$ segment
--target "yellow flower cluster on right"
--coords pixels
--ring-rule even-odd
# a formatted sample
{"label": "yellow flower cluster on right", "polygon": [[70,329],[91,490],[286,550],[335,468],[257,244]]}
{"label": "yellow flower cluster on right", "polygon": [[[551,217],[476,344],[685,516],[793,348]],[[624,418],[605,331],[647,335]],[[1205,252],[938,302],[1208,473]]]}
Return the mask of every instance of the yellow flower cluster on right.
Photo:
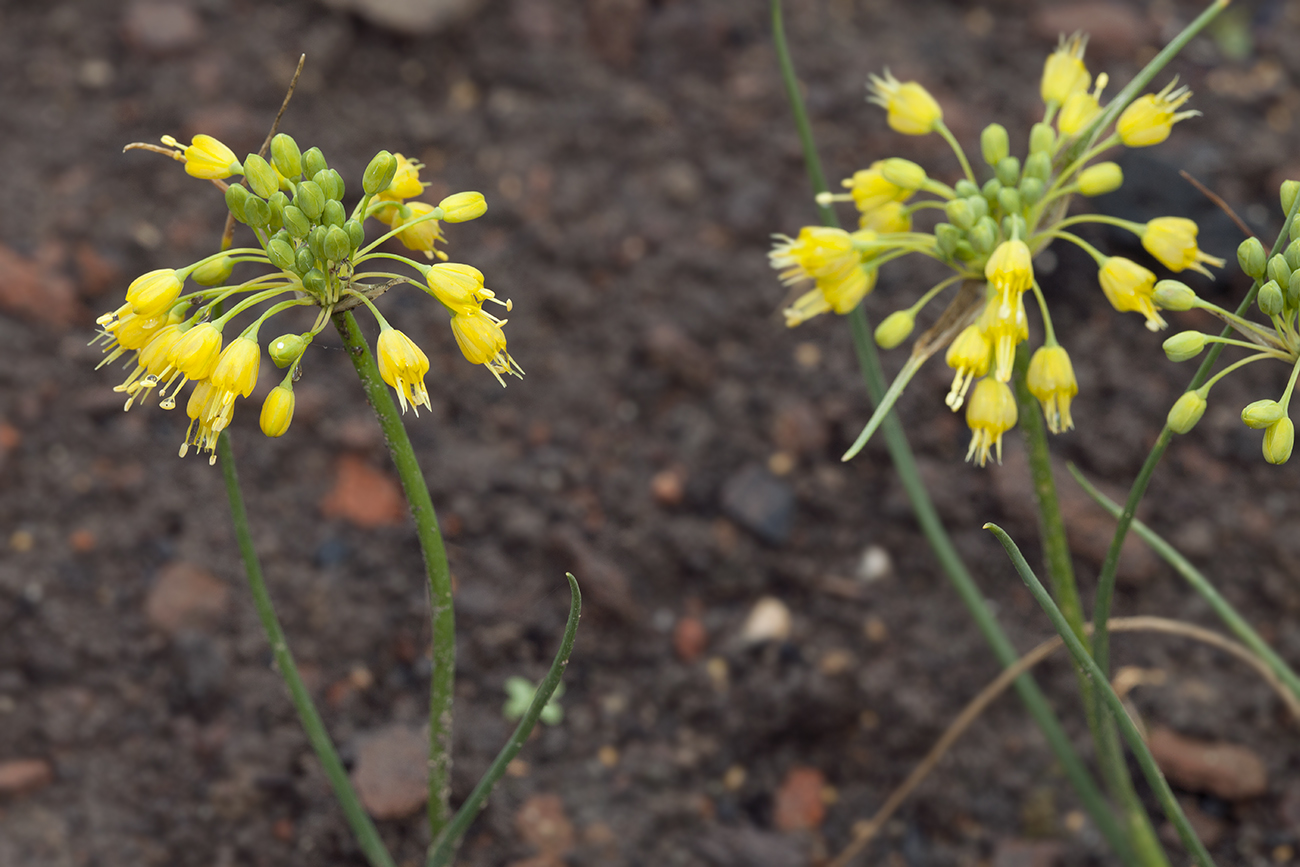
{"label": "yellow flower cluster on right", "polygon": [[[165,135],[166,149],[151,145],[130,146],[163,152],[184,163],[187,173],[221,187],[229,212],[252,231],[256,246],[225,249],[182,268],[153,270],[131,282],[123,305],[99,317],[100,332],[93,342],[105,345],[101,367],[126,355],[130,373],[115,390],[127,394],[126,410],[158,389],[162,409],[176,408],[179,393],[189,383],[195,384],[185,404],[190,423],[179,453],[183,456],[192,448],[215,454],[217,438],[230,425],[237,399],[250,397],[258,383],[262,354],[258,331],[272,318],[300,305],[318,308],[315,322],[307,332],[282,334],[266,347],[274,364],[289,371],[263,400],[260,427],[270,438],[284,435],[292,422],[295,405],[293,389],[307,347],[335,313],[364,304],[381,325],[376,354],[380,375],[397,393],[402,410],[432,406],[424,380],[430,363],[422,350],[381,315],[373,302],[388,289],[406,283],[436,297],[449,312],[451,332],[468,361],[485,366],[504,385],[502,373],[522,376],[523,371],[506,350],[503,321],[481,310],[483,303],[496,297],[483,286],[483,274],[468,265],[427,264],[375,249],[391,235],[428,258],[448,258],[435,244],[445,242],[438,224],[474,220],[487,210],[481,193],[459,192],[434,205],[410,200],[424,192],[419,163],[381,150],[364,170],[361,199],[350,212],[343,207],[344,182],[316,147],[303,152],[291,137],[280,133],[271,140],[269,160],[253,153],[240,162],[229,148],[212,136],[196,135],[189,146]],[[442,290],[443,274],[460,274],[469,287],[455,299]],[[359,268],[395,260],[409,267],[419,278]],[[367,245],[364,224],[372,216],[392,230]],[[241,313],[254,317],[227,345],[222,331]],[[271,270],[233,280],[234,270],[248,264],[267,266]],[[199,287],[186,293],[185,284],[192,280]],[[242,182],[225,183],[238,174]]]}
{"label": "yellow flower cluster on right", "polygon": [[[1034,295],[1045,337],[1026,370],[1026,386],[1041,405],[1048,428],[1056,434],[1073,428],[1071,401],[1079,391],[1070,357],[1054,333],[1046,295],[1035,277],[1033,258],[1056,239],[1079,245],[1096,261],[1101,292],[1117,311],[1141,313],[1151,331],[1165,328],[1155,273],[1136,261],[1100,252],[1068,229],[1089,222],[1112,224],[1132,232],[1159,263],[1176,274],[1189,270],[1205,274],[1224,262],[1197,247],[1197,224],[1181,217],[1163,217],[1142,224],[1101,215],[1066,216],[1072,194],[1099,196],[1121,187],[1124,175],[1117,163],[1097,160],[1114,146],[1145,147],[1165,141],[1176,123],[1199,113],[1181,110],[1192,94],[1174,83],[1123,106],[1102,104],[1107,75],[1092,76],[1084,62],[1086,36],[1063,37],[1044,65],[1038,88],[1045,107],[1043,119],[1031,127],[1025,157],[1012,156],[1008,131],[994,122],[981,131],[980,152],[987,169],[982,180],[945,123],[941,105],[919,82],[901,82],[888,72],[869,78],[869,100],[885,108],[887,125],[906,136],[939,135],[951,146],[963,176],[951,185],[930,176],[920,164],[898,157],[878,160],[843,181],[844,194],[820,194],[817,203],[852,202],[859,216],[856,232],[808,225],[795,236],[778,235],[768,258],[786,285],[806,285],[783,312],[791,328],[825,313],[849,314],[876,288],[880,269],[894,259],[913,254],[936,260],[951,269],[951,275],[881,321],[875,339],[887,349],[906,341],[924,307],[960,283],[982,285],[983,293],[959,292],[950,303],[941,342],[928,333],[915,349],[926,357],[947,345],[946,360],[955,375],[945,403],[955,412],[965,405],[972,438],[967,458],[983,465],[992,454],[1000,458],[1001,436],[1018,421],[1010,387],[1017,347],[1031,336],[1025,296]],[[923,231],[913,221],[940,208],[944,218]]]}

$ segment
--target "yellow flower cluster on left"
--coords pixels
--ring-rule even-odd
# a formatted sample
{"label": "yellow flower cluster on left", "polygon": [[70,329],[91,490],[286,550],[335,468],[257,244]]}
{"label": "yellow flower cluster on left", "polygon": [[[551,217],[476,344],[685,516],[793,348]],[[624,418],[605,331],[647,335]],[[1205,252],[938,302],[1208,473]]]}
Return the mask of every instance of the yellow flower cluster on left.
{"label": "yellow flower cluster on left", "polygon": [[[941,104],[917,81],[900,81],[887,71],[868,82],[869,100],[885,108],[888,127],[907,136],[939,135],[950,145],[962,175],[952,184],[939,180],[915,162],[897,157],[878,160],[842,181],[844,193],[818,195],[819,205],[851,201],[859,215],[856,232],[807,225],[794,237],[778,234],[768,258],[785,284],[807,286],[784,310],[787,325],[794,327],[824,313],[849,314],[877,287],[879,270],[893,259],[917,254],[947,266],[950,275],[884,318],[876,332],[877,343],[889,349],[905,341],[925,307],[955,285],[982,287],[982,292],[959,291],[951,301],[940,339],[928,333],[914,351],[922,360],[947,345],[945,359],[955,374],[945,403],[955,412],[965,406],[972,437],[968,458],[983,465],[992,454],[1000,457],[1001,435],[1017,423],[1017,412],[1011,388],[1018,346],[1029,340],[1032,328],[1025,298],[1033,295],[1044,337],[1025,368],[1026,388],[1039,401],[1048,429],[1057,434],[1074,427],[1071,402],[1079,392],[1072,361],[1053,330],[1047,294],[1035,277],[1034,258],[1056,239],[1079,245],[1095,260],[1100,291],[1116,311],[1141,313],[1151,330],[1164,329],[1157,274],[1136,260],[1102,253],[1069,229],[1081,223],[1108,223],[1132,232],[1155,261],[1175,274],[1190,270],[1207,275],[1224,261],[1199,249],[1195,222],[1177,216],[1140,223],[1095,214],[1067,215],[1072,195],[1101,196],[1123,185],[1121,167],[1101,157],[1114,147],[1145,147],[1165,141],[1175,124],[1199,113],[1182,109],[1192,94],[1173,84],[1124,106],[1103,104],[1108,75],[1093,76],[1084,62],[1087,37],[1077,34],[1063,38],[1046,60],[1037,86],[1044,105],[1043,118],[1031,128],[1023,155],[1012,154],[1009,132],[999,124],[989,124],[981,133],[982,178],[946,125]],[[913,220],[940,211],[942,217],[924,229],[914,227]]]}
{"label": "yellow flower cluster on left", "polygon": [[[210,136],[196,135],[188,146],[164,136],[164,147],[132,145],[171,154],[195,178],[210,180],[224,191],[226,209],[252,232],[256,246],[228,248],[179,269],[158,269],[138,277],[128,287],[124,304],[98,318],[99,332],[92,343],[103,344],[101,367],[125,357],[129,372],[115,390],[126,395],[125,409],[159,391],[159,406],[173,410],[184,387],[194,385],[184,405],[190,421],[179,453],[183,456],[192,448],[210,453],[213,464],[218,436],[231,424],[237,400],[251,396],[257,386],[264,349],[258,335],[265,322],[296,307],[316,307],[315,321],[305,331],[285,333],[271,340],[265,349],[276,366],[288,371],[262,402],[259,426],[268,437],[282,436],[291,425],[295,407],[293,385],[300,375],[305,351],[335,313],[365,305],[381,325],[377,357],[381,377],[396,390],[402,409],[431,405],[425,381],[429,360],[418,346],[384,319],[373,302],[394,285],[413,285],[437,297],[449,311],[451,331],[468,360],[486,366],[500,382],[502,373],[523,374],[507,351],[501,320],[480,309],[486,300],[509,306],[484,287],[482,274],[468,265],[429,265],[375,249],[390,236],[430,258],[448,259],[434,244],[445,242],[438,224],[474,220],[487,210],[481,193],[456,193],[436,205],[412,200],[423,192],[419,163],[381,150],[367,167],[361,181],[362,197],[350,211],[342,204],[346,185],[317,147],[302,151],[291,137],[280,133],[271,140],[270,159],[250,153],[241,162],[225,144]],[[432,269],[459,269],[475,285],[453,306],[438,294]],[[391,230],[367,244],[364,223],[372,216]],[[412,276],[372,270],[381,260],[402,262],[412,270]],[[235,332],[230,325],[243,314],[253,320]],[[258,271],[236,279],[249,265]]]}

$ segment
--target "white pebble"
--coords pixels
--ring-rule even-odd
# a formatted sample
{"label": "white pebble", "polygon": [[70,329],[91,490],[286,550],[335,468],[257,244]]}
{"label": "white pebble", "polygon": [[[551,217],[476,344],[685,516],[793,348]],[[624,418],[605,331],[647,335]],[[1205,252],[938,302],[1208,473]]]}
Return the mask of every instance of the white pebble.
{"label": "white pebble", "polygon": [[741,636],[746,643],[755,644],[770,641],[784,641],[790,637],[792,618],[788,607],[776,597],[767,596],[759,599],[752,608],[743,626]]}
{"label": "white pebble", "polygon": [[871,545],[864,550],[858,566],[857,575],[860,580],[867,583],[873,583],[889,576],[893,570],[892,558],[884,548],[878,545]]}

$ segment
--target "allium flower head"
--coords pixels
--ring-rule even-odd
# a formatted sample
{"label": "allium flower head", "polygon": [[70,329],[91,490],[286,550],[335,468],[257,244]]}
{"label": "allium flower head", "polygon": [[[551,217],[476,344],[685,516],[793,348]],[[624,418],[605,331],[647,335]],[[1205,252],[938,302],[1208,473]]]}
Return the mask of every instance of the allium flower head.
{"label": "allium flower head", "polygon": [[997,462],[1001,463],[1001,445],[1002,435],[1016,424],[1018,415],[1015,398],[1009,387],[997,379],[985,377],[977,383],[967,406],[967,423],[973,434],[965,460],[976,459],[981,467],[985,465],[991,450],[996,450]]}
{"label": "allium flower head", "polygon": [[1175,89],[1176,79],[1156,94],[1146,94],[1133,101],[1120,116],[1116,123],[1116,131],[1124,145],[1131,147],[1143,147],[1158,144],[1166,140],[1170,134],[1174,123],[1201,114],[1193,110],[1178,113],[1177,109],[1191,98],[1192,93],[1186,86]]}
{"label": "allium flower head", "polygon": [[1197,245],[1198,226],[1192,220],[1179,217],[1161,217],[1147,223],[1141,239],[1143,247],[1169,269],[1178,272],[1190,268],[1209,277],[1214,277],[1201,263],[1207,263],[1215,267],[1222,267],[1225,260],[1205,254]]}
{"label": "allium flower head", "polygon": [[915,82],[900,83],[889,71],[885,70],[883,77],[870,75],[868,87],[872,95],[867,99],[887,109],[887,122],[892,129],[900,133],[910,135],[925,135],[934,131],[942,121],[943,114],[940,106],[924,87]]}
{"label": "allium flower head", "polygon": [[1105,295],[1115,309],[1121,312],[1133,311],[1142,313],[1147,321],[1147,328],[1152,331],[1163,329],[1167,325],[1156,309],[1152,297],[1156,277],[1154,273],[1127,258],[1114,256],[1107,257],[1099,272],[1099,281]]}
{"label": "allium flower head", "polygon": [[1032,356],[1026,377],[1026,384],[1030,392],[1041,404],[1048,428],[1054,435],[1073,428],[1070,412],[1070,401],[1079,392],[1069,355],[1060,344],[1040,347]]}
{"label": "allium flower head", "polygon": [[1044,103],[1061,105],[1072,95],[1081,92],[1086,93],[1092,78],[1082,60],[1087,45],[1087,36],[1076,33],[1067,38],[1062,35],[1058,48],[1046,59],[1040,85],[1040,93]]}

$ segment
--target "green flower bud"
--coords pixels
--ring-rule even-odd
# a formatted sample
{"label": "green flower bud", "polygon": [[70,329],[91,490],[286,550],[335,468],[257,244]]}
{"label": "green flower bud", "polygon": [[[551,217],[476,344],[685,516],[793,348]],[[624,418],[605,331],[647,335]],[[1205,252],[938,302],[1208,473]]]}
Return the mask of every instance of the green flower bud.
{"label": "green flower bud", "polygon": [[387,189],[394,177],[397,169],[397,160],[388,150],[381,150],[372,158],[363,175],[362,185],[364,194],[372,196]]}
{"label": "green flower bud", "polygon": [[320,226],[314,226],[307,237],[307,246],[311,253],[318,259],[325,259],[323,244],[326,232],[326,227]]}
{"label": "green flower bud", "polygon": [[976,252],[982,255],[990,253],[993,249],[997,241],[998,231],[996,221],[991,217],[986,215],[978,220],[968,234],[969,242]]}
{"label": "green flower bud", "polygon": [[302,164],[303,174],[309,178],[314,178],[317,173],[328,168],[328,165],[322,153],[318,147],[313,147],[302,154]]}
{"label": "green flower bud", "polygon": [[885,160],[881,163],[880,170],[881,176],[887,181],[903,189],[915,191],[921,187],[927,179],[924,169],[917,163],[901,158],[894,157]]}
{"label": "green flower bud", "polygon": [[978,185],[967,179],[963,178],[954,184],[954,191],[958,197],[969,198],[980,194]]}
{"label": "green flower bud", "polygon": [[1018,182],[1020,178],[1020,163],[1019,159],[1013,156],[1006,156],[995,166],[995,174],[997,179],[1005,186],[1015,186]]}
{"label": "green flower bud", "polygon": [[351,243],[348,234],[340,226],[330,226],[327,231],[323,242],[324,258],[329,261],[340,261],[346,259],[351,254]]}
{"label": "green flower bud", "polygon": [[998,195],[998,203],[1001,208],[1009,214],[1017,214],[1021,211],[1022,204],[1019,192],[1016,188],[1009,186],[1004,186]]}
{"label": "green flower bud", "polygon": [[1262,244],[1257,238],[1251,237],[1242,242],[1239,246],[1237,252],[1238,263],[1244,273],[1256,280],[1262,280],[1267,264],[1267,255]]}
{"label": "green flower bud", "polygon": [[934,233],[939,250],[946,256],[952,256],[955,250],[956,245],[962,238],[961,230],[949,223],[939,223],[935,226]]}
{"label": "green flower bud", "polygon": [[1152,299],[1159,308],[1175,311],[1184,311],[1189,310],[1196,306],[1198,299],[1194,291],[1183,282],[1171,279],[1165,279],[1156,283],[1153,290]]}
{"label": "green flower bud", "polygon": [[986,127],[981,134],[981,149],[984,160],[989,166],[996,166],[1009,155],[1009,137],[1007,131],[1002,125],[995,123]]}
{"label": "green flower bud", "polygon": [[989,213],[989,200],[985,199],[978,191],[975,195],[965,198],[971,208],[975,219],[977,220],[985,216]]}
{"label": "green flower bud", "polygon": [[448,223],[460,223],[476,219],[484,214],[487,208],[486,201],[482,194],[477,192],[468,191],[453,194],[443,199],[438,206],[444,213],[443,220]]}
{"label": "green flower bud", "polygon": [[880,347],[887,350],[894,348],[904,341],[910,334],[914,328],[915,320],[913,314],[907,310],[898,310],[886,317],[875,330],[875,340]]}
{"label": "green flower bud", "polygon": [[342,227],[347,218],[346,212],[341,202],[336,199],[331,198],[325,204],[323,211],[321,220],[323,225]]}
{"label": "green flower bud", "polygon": [[991,204],[995,203],[1002,186],[1001,182],[996,178],[992,178],[984,184],[981,190],[981,195]]}
{"label": "green flower bud", "polygon": [[1286,306],[1293,309],[1300,308],[1300,269],[1291,272],[1288,285],[1285,291]]}
{"label": "green flower bud", "polygon": [[327,198],[320,186],[315,181],[306,181],[298,184],[295,191],[294,204],[313,222],[319,220],[324,208]]}
{"label": "green flower bud", "polygon": [[974,224],[976,216],[973,212],[967,199],[957,198],[946,203],[944,207],[945,213],[949,221],[964,231],[969,230]]}
{"label": "green flower bud", "polygon": [[1179,434],[1186,434],[1193,428],[1204,414],[1207,404],[1206,399],[1197,391],[1191,391],[1183,394],[1175,403],[1168,414],[1167,423],[1171,430]]}
{"label": "green flower bud", "polygon": [[1293,219],[1289,227],[1289,240],[1294,241],[1300,238],[1300,214],[1294,219]]}
{"label": "green flower bud", "polygon": [[1039,122],[1032,126],[1029,141],[1029,151],[1031,155],[1042,153],[1049,155],[1055,143],[1055,132],[1050,124]]}
{"label": "green flower bud", "polygon": [[1180,362],[1193,358],[1201,352],[1206,344],[1207,336],[1201,332],[1188,330],[1181,332],[1166,339],[1162,346],[1167,356],[1171,361]]}
{"label": "green flower bud", "polygon": [[1300,241],[1292,241],[1283,252],[1283,254],[1292,270],[1300,269]]}
{"label": "green flower bud", "polygon": [[294,249],[289,243],[277,238],[268,242],[266,249],[267,255],[271,262],[277,267],[283,270],[293,270],[297,263]]}
{"label": "green flower bud", "polygon": [[1265,429],[1277,422],[1285,416],[1286,412],[1278,401],[1270,399],[1264,399],[1250,403],[1242,410],[1241,419],[1247,426],[1253,429]]}
{"label": "green flower bud", "polygon": [[244,206],[245,202],[251,197],[247,189],[236,182],[228,186],[225,192],[225,201],[229,210],[239,222],[247,223]]}
{"label": "green flower bud", "polygon": [[1265,431],[1262,447],[1263,455],[1269,463],[1277,465],[1285,463],[1291,455],[1293,449],[1295,435],[1293,422],[1288,418],[1284,417],[1268,427]]}
{"label": "green flower bud", "polygon": [[293,238],[301,240],[306,237],[311,230],[312,226],[310,221],[300,208],[294,205],[288,205],[283,208],[282,219],[284,227]]}
{"label": "green flower bud", "polygon": [[278,368],[286,368],[301,356],[311,341],[310,335],[284,334],[272,340],[268,346],[268,353]]}
{"label": "green flower bud", "polygon": [[335,195],[335,174],[332,169],[324,169],[313,176],[311,180],[319,187],[324,194],[327,200],[341,199],[341,195]]}
{"label": "green flower bud", "polygon": [[1285,307],[1285,301],[1283,293],[1275,281],[1270,280],[1261,287],[1257,296],[1257,302],[1261,313],[1269,317],[1280,315]]}
{"label": "green flower bud", "polygon": [[1042,197],[1045,190],[1043,181],[1035,177],[1026,177],[1021,180],[1018,190],[1021,201],[1026,205],[1032,205],[1037,203]]}
{"label": "green flower bud", "polygon": [[251,228],[260,229],[270,226],[271,214],[269,205],[261,199],[249,194],[243,204],[245,221]]}
{"label": "green flower bud", "polygon": [[346,222],[343,227],[348,234],[353,250],[361,247],[365,240],[364,226],[360,220],[353,219]]}
{"label": "green flower bud", "polygon": [[1295,180],[1284,180],[1280,186],[1280,200],[1282,207],[1282,211],[1284,215],[1289,215],[1294,204],[1297,192],[1300,192],[1300,183]]}
{"label": "green flower bud", "polygon": [[1123,185],[1123,174],[1119,164],[1112,162],[1104,162],[1089,167],[1081,172],[1078,179],[1078,185],[1081,194],[1087,197],[1099,196],[1112,192]]}
{"label": "green flower bud", "polygon": [[1282,255],[1275,255],[1269,260],[1267,270],[1267,276],[1272,280],[1278,283],[1279,287],[1283,289],[1287,288],[1289,285],[1290,274],[1292,270]]}
{"label": "green flower bud", "polygon": [[327,288],[327,281],[326,276],[319,268],[312,268],[303,276],[302,281],[305,288],[314,294],[319,296],[324,295]]}
{"label": "green flower bud", "polygon": [[331,181],[331,187],[325,189],[329,198],[337,200],[342,200],[345,194],[346,188],[345,182],[340,173],[336,170],[332,168],[328,170]]}
{"label": "green flower bud", "polygon": [[965,240],[961,240],[957,244],[954,250],[954,257],[964,261],[969,261],[975,259],[978,255],[969,241]]}
{"label": "green flower bud", "polygon": [[272,223],[278,228],[283,227],[284,208],[289,205],[290,199],[281,191],[277,191],[268,198],[268,204],[270,207],[272,215]]}
{"label": "green flower bud", "polygon": [[280,133],[273,137],[270,148],[273,164],[280,173],[291,182],[296,182],[302,171],[302,154],[295,140],[286,134]]}
{"label": "green flower bud", "polygon": [[191,272],[190,277],[197,283],[204,286],[215,286],[225,283],[232,273],[234,262],[230,256],[223,256],[207,262],[203,265]]}
{"label": "green flower bud", "polygon": [[1026,222],[1020,214],[1012,214],[1003,218],[1002,223],[1002,230],[1004,237],[1009,238],[1015,237],[1024,238],[1028,235]]}
{"label": "green flower bud", "polygon": [[1046,181],[1051,175],[1051,157],[1047,152],[1032,152],[1024,163],[1024,176],[1035,178],[1041,181]]}
{"label": "green flower bud", "polygon": [[295,255],[295,272],[303,276],[315,266],[316,258],[307,246],[303,245],[298,248]]}
{"label": "green flower bud", "polygon": [[256,154],[248,154],[244,162],[245,179],[252,191],[262,198],[268,198],[278,190],[279,182],[275,171],[265,159]]}

